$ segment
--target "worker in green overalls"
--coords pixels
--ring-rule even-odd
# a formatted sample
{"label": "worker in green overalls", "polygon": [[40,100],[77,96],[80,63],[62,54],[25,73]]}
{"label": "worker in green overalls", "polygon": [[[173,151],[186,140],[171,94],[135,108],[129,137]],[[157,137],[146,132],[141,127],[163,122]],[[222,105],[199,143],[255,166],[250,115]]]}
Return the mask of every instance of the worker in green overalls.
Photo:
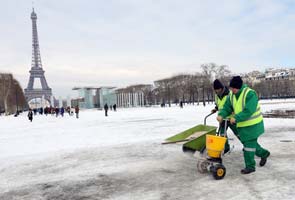
{"label": "worker in green overalls", "polygon": [[261,147],[258,142],[258,137],[264,133],[264,128],[263,117],[260,109],[260,105],[258,101],[258,97],[255,91],[251,89],[245,84],[243,82],[240,76],[234,76],[231,80],[229,85],[231,92],[229,96],[224,104],[223,108],[219,111],[217,119],[220,123],[225,118],[233,113],[233,115],[230,119],[230,124],[236,124],[239,137],[243,145],[243,152],[244,156],[245,168],[241,170],[241,174],[247,174],[255,172],[255,167],[256,163],[254,159],[255,155],[261,158],[259,165],[262,167],[266,164],[267,159],[271,153],[269,151]]}
{"label": "worker in green overalls", "polygon": [[[210,112],[214,113],[222,109],[225,103],[229,93],[229,89],[225,86],[222,84],[220,80],[216,79],[213,83],[213,87],[215,92],[215,104],[216,104],[215,108]],[[236,125],[233,125],[229,123],[227,123],[227,127],[225,127],[225,123],[226,122],[222,121],[219,128],[220,128],[221,134],[223,136],[226,128],[226,131],[229,126],[230,128],[235,135],[239,138],[238,133],[236,127]],[[224,151],[224,153],[226,153],[230,150],[230,146],[227,139],[225,144]]]}

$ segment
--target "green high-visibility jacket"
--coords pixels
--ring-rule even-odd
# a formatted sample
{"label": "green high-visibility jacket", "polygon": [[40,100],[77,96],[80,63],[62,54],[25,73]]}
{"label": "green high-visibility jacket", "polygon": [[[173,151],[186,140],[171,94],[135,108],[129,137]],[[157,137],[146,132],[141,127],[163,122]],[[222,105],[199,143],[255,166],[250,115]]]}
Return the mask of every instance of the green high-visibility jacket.
{"label": "green high-visibility jacket", "polygon": [[[252,90],[246,86],[245,89],[242,90],[238,99],[237,99],[233,93],[231,93],[230,97],[232,106],[234,111],[234,113],[238,114],[244,110],[245,103],[247,94]],[[263,119],[261,111],[259,102],[257,102],[256,112],[251,115],[247,120],[243,121],[237,122],[237,127],[244,127],[253,125],[257,124],[262,121],[263,121]]]}
{"label": "green high-visibility jacket", "polygon": [[218,96],[219,95],[215,95],[215,102],[218,109],[219,110],[221,110],[222,109],[224,104],[226,101],[227,96],[223,96],[221,100]]}
{"label": "green high-visibility jacket", "polygon": [[224,87],[222,93],[222,94],[217,95],[216,93],[215,96],[215,105],[216,103],[215,109],[218,110],[222,109],[223,106],[226,100],[226,98],[229,93],[229,89],[226,87]]}
{"label": "green high-visibility jacket", "polygon": [[[258,98],[256,93],[254,90],[250,90],[247,94],[245,102],[245,106],[243,110],[240,113],[236,114],[234,112],[233,118],[235,118],[236,122],[237,123],[245,121],[251,117],[256,111],[258,102]],[[257,138],[262,134],[264,133],[264,126],[263,119],[262,121],[256,124],[250,126],[242,127],[237,127],[237,130],[240,138],[242,142],[252,140]],[[232,104],[230,98],[230,94],[227,98],[225,103],[223,107],[219,112],[218,115],[223,117],[224,118],[225,118],[232,114],[233,110]],[[238,99],[245,88],[248,87],[245,83],[241,88],[237,94],[235,94],[236,99]]]}

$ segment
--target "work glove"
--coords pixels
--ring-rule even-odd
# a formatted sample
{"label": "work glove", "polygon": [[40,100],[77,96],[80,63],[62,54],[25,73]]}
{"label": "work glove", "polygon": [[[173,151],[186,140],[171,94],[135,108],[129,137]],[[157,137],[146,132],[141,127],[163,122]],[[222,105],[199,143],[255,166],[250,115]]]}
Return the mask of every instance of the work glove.
{"label": "work glove", "polygon": [[216,118],[219,123],[222,123],[223,119],[223,117],[221,116],[217,116],[217,118]]}
{"label": "work glove", "polygon": [[234,118],[230,118],[230,122],[232,125],[236,123],[236,119]]}

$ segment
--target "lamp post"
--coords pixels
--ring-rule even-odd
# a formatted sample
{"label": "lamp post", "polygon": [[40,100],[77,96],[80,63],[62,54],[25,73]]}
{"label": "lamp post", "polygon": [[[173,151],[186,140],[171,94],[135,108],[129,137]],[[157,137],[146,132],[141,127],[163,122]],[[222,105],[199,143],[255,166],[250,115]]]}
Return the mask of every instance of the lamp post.
{"label": "lamp post", "polygon": [[18,103],[17,90],[17,84],[15,81],[15,94],[16,106],[16,110],[15,117],[17,117],[19,113],[18,112]]}

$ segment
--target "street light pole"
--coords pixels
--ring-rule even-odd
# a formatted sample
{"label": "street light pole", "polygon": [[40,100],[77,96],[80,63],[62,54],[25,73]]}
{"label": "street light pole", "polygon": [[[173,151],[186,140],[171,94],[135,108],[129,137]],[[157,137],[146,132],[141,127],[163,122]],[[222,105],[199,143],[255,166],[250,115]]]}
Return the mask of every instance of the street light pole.
{"label": "street light pole", "polygon": [[17,83],[15,83],[15,93],[16,107],[16,112],[15,117],[18,116],[18,104],[17,91]]}

